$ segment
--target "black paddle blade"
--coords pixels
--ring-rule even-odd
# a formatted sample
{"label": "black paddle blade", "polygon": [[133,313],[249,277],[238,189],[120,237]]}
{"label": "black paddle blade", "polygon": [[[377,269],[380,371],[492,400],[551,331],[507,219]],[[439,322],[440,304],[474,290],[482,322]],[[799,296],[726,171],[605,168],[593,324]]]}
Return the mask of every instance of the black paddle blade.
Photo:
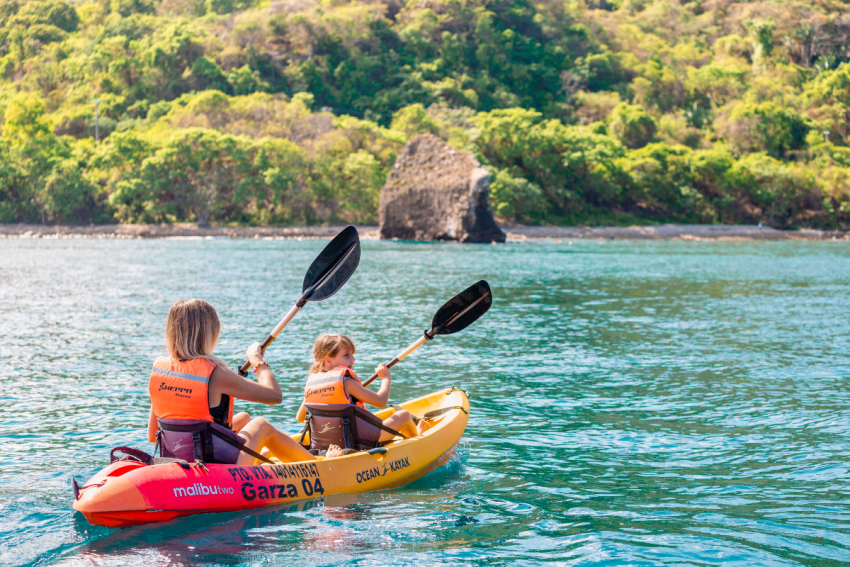
{"label": "black paddle blade", "polygon": [[486,281],[481,280],[454,297],[441,307],[432,320],[432,328],[436,330],[436,334],[445,335],[457,332],[467,327],[488,311],[492,303],[492,294],[489,286]]}
{"label": "black paddle blade", "polygon": [[359,263],[361,252],[359,236],[354,226],[348,226],[331,241],[319,255],[310,267],[305,276],[302,289],[302,299],[313,301],[319,301],[329,298],[344,285],[355,271]]}

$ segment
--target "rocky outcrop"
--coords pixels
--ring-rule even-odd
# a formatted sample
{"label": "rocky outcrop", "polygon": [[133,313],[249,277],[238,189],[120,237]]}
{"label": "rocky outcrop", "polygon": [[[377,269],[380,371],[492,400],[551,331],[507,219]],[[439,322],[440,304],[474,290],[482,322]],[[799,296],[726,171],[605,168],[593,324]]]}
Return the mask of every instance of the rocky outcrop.
{"label": "rocky outcrop", "polygon": [[471,153],[456,150],[434,135],[421,135],[410,141],[395,163],[380,196],[379,207],[379,232],[382,239],[396,238],[410,240],[451,240],[482,243],[504,242],[506,237],[504,232],[497,226],[489,209],[489,174]]}

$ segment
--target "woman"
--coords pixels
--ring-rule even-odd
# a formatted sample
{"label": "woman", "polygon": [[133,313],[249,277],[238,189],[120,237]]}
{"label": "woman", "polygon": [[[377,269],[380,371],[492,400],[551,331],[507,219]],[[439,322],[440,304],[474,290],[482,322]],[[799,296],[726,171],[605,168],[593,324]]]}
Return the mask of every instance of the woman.
{"label": "woman", "polygon": [[246,355],[257,376],[257,382],[246,379],[234,372],[222,361],[213,355],[220,333],[220,323],[213,305],[198,299],[187,299],[175,303],[170,309],[166,325],[166,347],[169,354],[155,360],[148,386],[152,404],[148,427],[148,437],[151,442],[161,442],[163,456],[181,458],[187,461],[247,465],[256,463],[256,457],[241,450],[241,446],[256,454],[265,448],[283,462],[316,460],[309,452],[262,417],[251,419],[247,413],[233,414],[234,399],[274,405],[282,402],[282,391],[264,358],[258,342],[248,348]]}

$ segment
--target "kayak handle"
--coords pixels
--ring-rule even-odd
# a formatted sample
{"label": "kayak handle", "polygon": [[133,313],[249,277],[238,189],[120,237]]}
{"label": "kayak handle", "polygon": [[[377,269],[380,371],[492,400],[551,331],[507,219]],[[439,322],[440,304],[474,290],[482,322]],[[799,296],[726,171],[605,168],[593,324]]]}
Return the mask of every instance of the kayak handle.
{"label": "kayak handle", "polygon": [[72,477],[71,480],[71,487],[75,500],[78,500],[82,491],[88,488],[94,487],[98,487],[103,486],[106,482],[105,480],[99,483],[89,485],[81,486],[77,483],[76,479]]}
{"label": "kayak handle", "polygon": [[388,449],[384,448],[375,448],[370,450],[369,449],[368,454],[371,455],[382,454],[386,454]]}

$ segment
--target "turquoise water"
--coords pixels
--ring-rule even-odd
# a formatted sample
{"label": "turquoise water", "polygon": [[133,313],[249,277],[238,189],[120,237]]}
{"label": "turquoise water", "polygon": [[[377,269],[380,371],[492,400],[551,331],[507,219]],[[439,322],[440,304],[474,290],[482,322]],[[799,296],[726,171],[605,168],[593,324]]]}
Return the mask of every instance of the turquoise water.
{"label": "turquoise water", "polygon": [[283,386],[285,402],[276,408],[243,403],[238,408],[266,416],[291,432],[313,340],[322,331],[343,331],[358,342],[358,367],[365,374],[418,337],[441,302],[481,277],[489,281],[496,297],[491,311],[472,328],[426,345],[394,369],[393,400],[399,401],[455,384],[471,391],[471,419],[458,453],[447,465],[407,488],[245,513],[207,515],[127,530],[96,529],[71,510],[70,477],[84,480],[105,465],[110,447],[127,444],[150,450],[145,440],[147,371],[161,350],[165,317],[172,301],[193,295],[214,303],[224,324],[218,354],[235,366],[249,343],[263,338],[299,294],[301,278],[324,241],[204,240],[71,240],[0,240],[0,508],[0,565],[426,564],[703,565],[838,565],[850,562],[850,504],[848,498],[850,331],[850,249],[842,243],[762,243],[538,241],[492,246],[364,242],[360,270],[338,295],[303,309],[266,356]]}

